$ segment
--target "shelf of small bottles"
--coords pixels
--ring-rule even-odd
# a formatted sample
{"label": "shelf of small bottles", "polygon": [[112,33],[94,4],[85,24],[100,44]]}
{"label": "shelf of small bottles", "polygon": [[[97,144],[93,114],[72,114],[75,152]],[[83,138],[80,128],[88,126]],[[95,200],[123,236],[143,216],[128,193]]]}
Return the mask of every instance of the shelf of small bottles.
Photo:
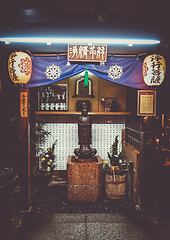
{"label": "shelf of small bottles", "polygon": [[[80,115],[81,113],[82,112],[72,111],[36,111],[37,116],[39,114],[60,114],[65,115],[63,114],[68,115]],[[88,112],[89,115],[131,115],[131,113],[129,112]]]}
{"label": "shelf of small bottles", "polygon": [[68,88],[67,84],[53,84],[49,86],[41,86],[38,91],[38,110],[46,112],[47,111],[68,111]]}

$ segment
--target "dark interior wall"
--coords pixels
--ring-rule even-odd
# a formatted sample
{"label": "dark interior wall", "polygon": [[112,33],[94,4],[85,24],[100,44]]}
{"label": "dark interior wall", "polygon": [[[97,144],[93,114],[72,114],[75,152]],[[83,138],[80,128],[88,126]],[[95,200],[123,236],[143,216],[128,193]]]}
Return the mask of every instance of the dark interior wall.
{"label": "dark interior wall", "polygon": [[1,164],[3,162],[8,165],[9,164],[17,168],[19,145],[19,88],[15,87],[14,83],[10,80],[8,73],[8,68],[7,64],[9,55],[10,53],[1,49],[0,60],[0,73],[2,93],[1,95],[0,104],[1,109],[0,110],[0,148],[1,156],[0,160]]}
{"label": "dark interior wall", "polygon": [[127,112],[131,112],[132,117],[134,118],[136,116],[137,110],[137,93],[138,89],[133,88],[129,87],[126,87],[126,106]]}
{"label": "dark interior wall", "polygon": [[[164,49],[156,53],[161,55],[165,58],[166,64],[166,71],[165,78],[162,84],[154,89],[157,91],[156,96],[156,117],[157,115],[160,119],[162,114],[166,115],[165,116],[165,126],[168,122],[169,117],[170,119],[170,106],[169,108],[170,100],[170,49],[168,48],[166,49]],[[131,112],[131,116],[137,121],[141,121],[141,117],[137,117],[137,99],[138,89],[127,87],[126,93],[127,97],[126,100],[127,108],[127,112]],[[143,60],[148,55],[146,55],[141,59]],[[152,86],[150,89],[153,90]],[[154,53],[149,53],[152,54]]]}
{"label": "dark interior wall", "polygon": [[170,51],[168,47],[167,50],[163,52],[162,53],[166,61],[166,73],[164,82],[158,87],[157,92],[157,115],[160,116],[161,114],[165,114],[165,123],[167,123],[169,118],[170,118],[170,106],[169,108],[170,100]]}

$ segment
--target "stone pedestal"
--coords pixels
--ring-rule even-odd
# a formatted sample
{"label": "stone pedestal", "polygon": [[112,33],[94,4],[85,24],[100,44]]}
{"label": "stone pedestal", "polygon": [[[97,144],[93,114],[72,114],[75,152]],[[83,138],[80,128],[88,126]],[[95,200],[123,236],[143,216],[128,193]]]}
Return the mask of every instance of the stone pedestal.
{"label": "stone pedestal", "polygon": [[96,155],[97,161],[95,162],[76,162],[72,161],[72,156],[68,156],[67,167],[67,197],[69,202],[77,202],[81,203],[90,202],[96,202],[100,200],[101,198],[103,182],[103,163],[100,157]]}

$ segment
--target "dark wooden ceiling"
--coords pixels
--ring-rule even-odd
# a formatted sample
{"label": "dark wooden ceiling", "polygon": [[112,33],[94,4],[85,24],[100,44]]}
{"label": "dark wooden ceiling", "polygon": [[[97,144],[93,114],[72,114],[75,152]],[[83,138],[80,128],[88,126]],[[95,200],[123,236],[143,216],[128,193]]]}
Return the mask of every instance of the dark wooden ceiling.
{"label": "dark wooden ceiling", "polygon": [[[141,1],[129,0],[121,0],[117,1],[109,0],[54,0],[43,1],[37,0],[22,1],[16,0],[1,3],[0,10],[0,36],[13,36],[17,35],[22,36],[46,36],[69,35],[92,36],[92,35],[108,37],[134,37],[155,38],[161,40],[160,48],[169,48],[170,44],[170,33],[169,29],[170,17],[168,1],[163,0],[159,2],[146,0]],[[110,51],[117,53],[134,53],[138,54],[146,49],[140,48],[142,47],[124,48],[120,49],[114,46],[110,47]],[[53,46],[39,46],[27,45],[27,47],[34,52],[37,48],[37,51],[49,52],[54,51]],[[65,46],[59,46],[64,52]],[[100,17],[102,13],[104,18]],[[5,46],[9,48],[10,46]]]}

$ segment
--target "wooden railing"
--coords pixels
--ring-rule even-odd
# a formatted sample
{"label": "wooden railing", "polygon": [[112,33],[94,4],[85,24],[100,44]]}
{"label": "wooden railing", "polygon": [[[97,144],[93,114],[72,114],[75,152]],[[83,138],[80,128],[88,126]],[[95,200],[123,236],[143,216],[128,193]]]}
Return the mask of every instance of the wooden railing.
{"label": "wooden railing", "polygon": [[126,142],[132,146],[134,148],[139,151],[140,151],[141,137],[141,131],[142,129],[141,124],[137,123],[132,123],[130,124],[126,124],[125,130],[126,134],[125,132],[125,138]]}

